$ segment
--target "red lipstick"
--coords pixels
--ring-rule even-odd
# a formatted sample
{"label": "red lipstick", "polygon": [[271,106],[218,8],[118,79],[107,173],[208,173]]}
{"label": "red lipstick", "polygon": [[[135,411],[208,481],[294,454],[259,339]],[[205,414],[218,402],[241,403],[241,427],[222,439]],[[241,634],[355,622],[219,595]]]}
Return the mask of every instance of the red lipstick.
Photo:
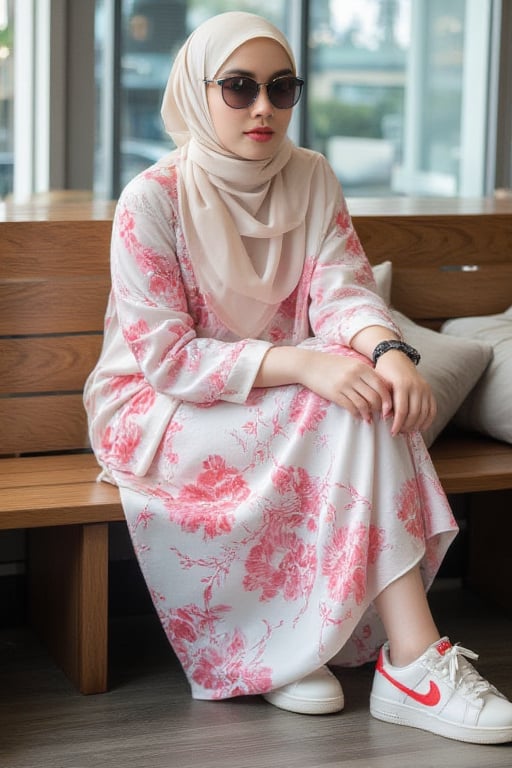
{"label": "red lipstick", "polygon": [[260,142],[267,142],[272,139],[274,133],[271,128],[268,127],[260,126],[245,132],[245,135],[255,141]]}

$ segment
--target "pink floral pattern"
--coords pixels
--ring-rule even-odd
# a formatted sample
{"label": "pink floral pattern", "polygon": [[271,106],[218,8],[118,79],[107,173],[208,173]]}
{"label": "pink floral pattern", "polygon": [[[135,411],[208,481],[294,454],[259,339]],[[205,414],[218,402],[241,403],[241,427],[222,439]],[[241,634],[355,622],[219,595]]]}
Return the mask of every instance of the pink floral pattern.
{"label": "pink floral pattern", "polygon": [[336,530],[325,549],[325,556],[323,560],[323,573],[327,578],[327,585],[331,599],[344,604],[352,595],[357,605],[362,603],[366,595],[367,566],[376,562],[378,554],[382,551],[386,533],[372,525],[368,526],[361,522],[352,527],[343,527]]}
{"label": "pink floral pattern", "polygon": [[106,314],[104,349],[86,385],[84,400],[89,417],[91,441],[99,461],[118,484],[134,548],[163,627],[183,667],[195,698],[212,699],[263,692],[305,675],[341,651],[344,664],[361,664],[373,658],[384,636],[371,604],[380,590],[419,559],[426,586],[430,585],[457,527],[420,436],[391,437],[387,421],[361,425],[344,410],[295,385],[263,389],[253,388],[254,377],[270,345],[306,345],[338,355],[357,355],[348,345],[353,335],[366,325],[379,324],[395,329],[387,309],[375,293],[372,273],[337,185],[321,161],[315,164],[318,183],[338,205],[321,245],[306,232],[307,253],[301,280],[258,339],[236,339],[211,311],[196,282],[180,224],[176,185],[179,155],[167,167],[159,163],[130,183],[119,199],[112,241],[112,290]]}
{"label": "pink floral pattern", "polygon": [[228,466],[221,456],[212,456],[203,462],[203,469],[192,483],[185,484],[176,497],[163,499],[172,520],[177,523],[186,531],[195,532],[202,528],[205,538],[212,538],[230,532],[234,523],[233,508],[245,501],[250,494],[250,490],[242,475],[236,468]]}

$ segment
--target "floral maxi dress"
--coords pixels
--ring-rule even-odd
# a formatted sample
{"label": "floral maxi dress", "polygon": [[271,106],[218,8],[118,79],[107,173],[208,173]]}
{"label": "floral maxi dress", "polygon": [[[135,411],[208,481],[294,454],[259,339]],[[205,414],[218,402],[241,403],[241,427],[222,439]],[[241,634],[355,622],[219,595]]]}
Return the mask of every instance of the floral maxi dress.
{"label": "floral maxi dress", "polygon": [[112,289],[107,310],[103,352],[86,385],[85,398],[93,447],[106,479],[118,485],[135,552],[164,630],[185,671],[195,699],[216,699],[264,692],[305,676],[340,652],[343,663],[353,665],[372,660],[384,637],[371,603],[387,585],[418,563],[428,589],[456,532],[456,525],[420,434],[391,437],[389,423],[376,416],[371,424],[354,419],[348,412],[296,384],[259,390],[252,385],[263,356],[271,345],[304,345],[342,355],[355,355],[348,342],[362,328],[376,323],[395,330],[385,305],[376,294],[372,271],[355,233],[340,190],[321,161],[315,173],[333,201],[332,224],[319,244],[306,237],[307,252],[300,282],[257,339],[240,339],[223,326],[206,304],[196,283],[180,224],[177,188],[179,157],[155,165],[128,184],[118,203],[112,237]]}

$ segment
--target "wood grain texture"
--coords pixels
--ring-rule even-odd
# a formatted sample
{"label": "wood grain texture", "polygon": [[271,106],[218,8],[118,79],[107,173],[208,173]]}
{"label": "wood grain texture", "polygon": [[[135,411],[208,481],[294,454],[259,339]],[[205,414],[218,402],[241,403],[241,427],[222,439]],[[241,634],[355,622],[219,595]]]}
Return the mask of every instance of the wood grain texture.
{"label": "wood grain texture", "polygon": [[89,447],[88,432],[82,394],[17,397],[0,399],[0,422],[2,426],[2,439],[0,443],[0,453],[6,455],[18,453],[35,452],[62,451],[78,449],[85,449]]}
{"label": "wood grain texture", "polygon": [[51,486],[58,483],[65,484],[69,483],[92,482],[96,480],[100,471],[97,461],[92,453],[84,454],[64,454],[56,456],[44,456],[16,458],[7,458],[0,461],[0,488],[40,486]]}
{"label": "wood grain texture", "polygon": [[85,381],[98,359],[102,342],[102,333],[95,335],[83,335],[22,338],[0,338],[0,394],[45,393],[56,391],[82,391]]}
{"label": "wood grain texture", "polygon": [[100,693],[107,689],[108,544],[108,523],[77,526],[63,525],[31,531],[29,539],[29,604],[32,624],[61,667],[80,692],[85,694]]}
{"label": "wood grain texture", "polygon": [[387,216],[383,215],[355,217],[354,223],[366,253],[373,264],[390,259],[393,264],[392,305],[413,319],[423,321],[453,317],[492,314],[504,311],[512,304],[512,211],[507,213],[454,216],[450,215]]}
{"label": "wood grain texture", "polygon": [[56,281],[28,280],[0,283],[0,335],[31,335],[103,331],[103,326],[109,287],[108,281],[99,275],[88,278]]}
{"label": "wood grain texture", "polygon": [[0,529],[43,527],[73,524],[83,524],[104,521],[117,521],[124,520],[118,489],[110,484],[89,481],[84,483],[75,483],[61,484],[0,489]]}
{"label": "wood grain texture", "polygon": [[29,221],[1,223],[0,255],[2,263],[2,278],[13,280],[37,278],[45,279],[71,276],[86,276],[98,271],[107,277],[109,273],[109,264],[107,256],[109,252],[112,221],[100,221],[61,220],[57,221]]}
{"label": "wood grain texture", "polygon": [[435,215],[394,216],[378,215],[353,217],[354,225],[361,241],[371,261],[389,259],[400,268],[418,261],[438,267],[453,264],[463,265],[505,261],[512,245],[512,211],[503,214],[453,215],[442,213]]}
{"label": "wood grain texture", "polygon": [[466,436],[454,438],[448,435],[442,435],[429,450],[440,480],[446,493],[469,493],[483,491],[491,491],[512,488],[512,447],[502,442],[490,439],[468,438]]}
{"label": "wood grain texture", "polygon": [[393,269],[393,278],[391,298],[391,304],[409,317],[419,322],[427,320],[495,314],[505,311],[512,303],[512,263],[496,262],[480,266],[478,270],[458,272],[423,267],[413,268]]}

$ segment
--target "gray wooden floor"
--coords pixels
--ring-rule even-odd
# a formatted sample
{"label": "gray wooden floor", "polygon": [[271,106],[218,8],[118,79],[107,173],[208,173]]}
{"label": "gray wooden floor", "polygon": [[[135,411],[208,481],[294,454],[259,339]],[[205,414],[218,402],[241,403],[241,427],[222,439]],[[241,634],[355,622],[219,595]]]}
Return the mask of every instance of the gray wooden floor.
{"label": "gray wooden floor", "polygon": [[[461,744],[416,730],[380,723],[369,716],[368,703],[372,669],[338,670],[347,698],[343,714],[320,717],[301,716],[281,711],[255,697],[212,703],[192,700],[182,673],[153,616],[112,620],[111,635],[111,691],[107,694],[85,697],[75,692],[27,630],[0,632],[0,765],[4,768],[299,768],[331,768],[335,766],[366,768],[489,768],[512,767],[512,745],[490,747]],[[431,604],[442,629],[454,640],[480,653],[479,670],[512,698],[512,620],[485,605],[473,595],[450,583],[433,591]]]}

